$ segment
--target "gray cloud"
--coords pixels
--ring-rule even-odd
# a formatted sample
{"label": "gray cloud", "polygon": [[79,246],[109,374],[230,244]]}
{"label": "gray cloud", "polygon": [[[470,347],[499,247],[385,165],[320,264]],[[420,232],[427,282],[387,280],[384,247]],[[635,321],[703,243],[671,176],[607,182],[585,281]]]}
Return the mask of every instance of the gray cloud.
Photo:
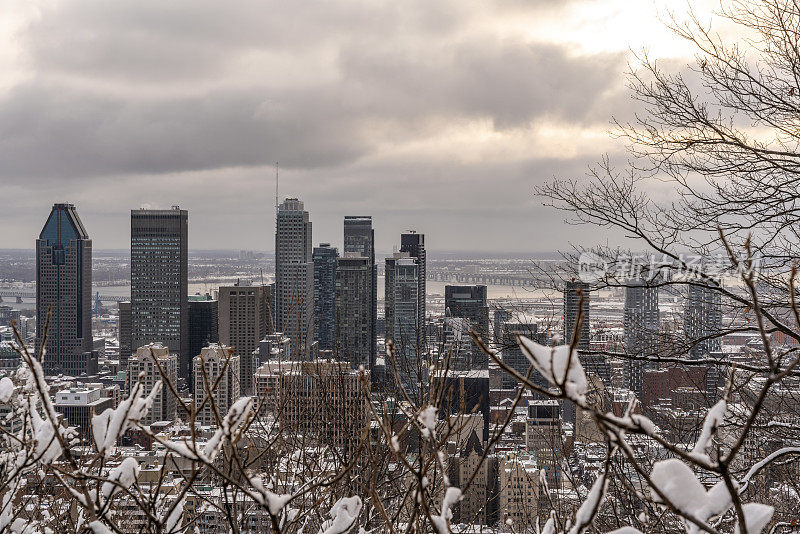
{"label": "gray cloud", "polygon": [[482,6],[466,2],[278,2],[193,0],[118,2],[80,0],[50,4],[19,36],[26,65],[33,74],[0,97],[0,182],[16,187],[20,208],[0,217],[21,217],[15,236],[35,232],[50,202],[76,200],[85,219],[97,223],[96,246],[126,246],[127,209],[144,203],[181,204],[193,210],[193,227],[203,231],[193,246],[271,247],[270,238],[239,235],[233,229],[269,223],[272,165],[277,159],[285,170],[285,192],[303,197],[314,213],[316,239],[336,240],[344,212],[382,213],[384,238],[411,226],[438,228],[445,249],[544,250],[560,239],[551,228],[548,240],[530,240],[527,219],[541,226],[546,216],[531,193],[532,182],[557,175],[577,175],[599,154],[515,156],[499,165],[497,152],[465,161],[433,150],[391,152],[426,139],[436,139],[474,121],[489,121],[496,132],[531,132],[544,122],[570,127],[604,125],[625,97],[620,76],[626,58],[621,54],[575,55],[568,47],[498,34],[483,22],[486,17],[562,8],[551,2],[500,1]]}

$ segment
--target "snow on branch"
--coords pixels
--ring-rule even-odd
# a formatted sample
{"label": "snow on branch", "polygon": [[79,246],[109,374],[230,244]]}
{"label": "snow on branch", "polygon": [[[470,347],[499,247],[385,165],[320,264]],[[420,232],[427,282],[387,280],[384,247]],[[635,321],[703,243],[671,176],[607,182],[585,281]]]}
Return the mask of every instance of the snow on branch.
{"label": "snow on branch", "polygon": [[585,396],[587,388],[587,379],[579,360],[577,351],[570,351],[570,345],[564,345],[553,347],[544,346],[534,342],[525,336],[518,336],[519,345],[523,353],[539,373],[552,384],[562,389],[567,397],[574,402],[585,405]]}
{"label": "snow on branch", "polygon": [[575,515],[575,521],[574,526],[569,530],[570,534],[578,534],[591,524],[596,513],[605,497],[609,482],[607,474],[602,471],[597,477],[586,499],[577,511]]}
{"label": "snow on branch", "polygon": [[344,534],[352,528],[361,511],[362,505],[361,499],[356,496],[351,497],[345,497],[338,500],[332,507],[329,513],[331,518],[323,523],[320,529],[320,534]]}
{"label": "snow on branch", "polygon": [[250,483],[258,492],[254,497],[256,501],[267,509],[272,516],[278,516],[286,505],[294,497],[290,494],[277,494],[266,488],[259,477],[253,477],[249,479]]}
{"label": "snow on branch", "polygon": [[437,516],[431,516],[431,521],[439,534],[450,534],[449,523],[453,516],[451,507],[460,500],[462,493],[460,489],[455,487],[448,487],[445,494],[441,507],[441,513]]}
{"label": "snow on branch", "polygon": [[716,430],[723,421],[727,410],[727,402],[723,399],[716,403],[713,407],[709,409],[704,421],[701,433],[691,453],[694,456],[702,461],[711,461],[706,453],[708,447],[711,439]]}
{"label": "snow on branch", "polygon": [[251,414],[253,401],[251,397],[242,397],[233,404],[224,418],[221,425],[206,443],[202,450],[198,450],[196,442],[163,440],[159,439],[160,443],[176,454],[185,458],[209,464],[213,463],[216,456],[225,441],[235,441],[238,431],[242,429],[248,421]]}
{"label": "snow on branch", "polygon": [[118,440],[127,430],[136,426],[147,414],[152,407],[153,402],[161,387],[161,381],[156,382],[148,396],[143,398],[144,387],[140,381],[136,381],[128,398],[121,402],[116,409],[109,408],[92,418],[92,429],[96,447],[99,453],[107,457],[112,454]]}
{"label": "snow on branch", "polygon": [[[747,503],[742,506],[742,510],[745,518],[745,532],[748,534],[760,534],[770,521],[774,512],[773,506],[756,503]],[[734,534],[740,534],[740,525],[738,523],[734,530]]]}
{"label": "snow on branch", "polygon": [[108,477],[108,481],[103,483],[101,490],[102,497],[106,501],[124,488],[130,488],[132,484],[136,481],[140,470],[139,465],[135,458],[129,457],[124,459],[121,463],[110,472]]}

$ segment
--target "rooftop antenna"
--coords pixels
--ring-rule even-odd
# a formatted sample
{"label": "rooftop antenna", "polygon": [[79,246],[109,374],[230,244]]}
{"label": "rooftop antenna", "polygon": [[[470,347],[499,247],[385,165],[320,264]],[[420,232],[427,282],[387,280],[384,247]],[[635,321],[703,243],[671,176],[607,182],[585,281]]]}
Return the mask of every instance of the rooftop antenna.
{"label": "rooftop antenna", "polygon": [[[278,210],[279,206],[278,202],[279,194],[279,166],[278,162],[275,162],[275,236],[277,241],[278,227]],[[277,256],[277,246],[276,244],[274,252]]]}

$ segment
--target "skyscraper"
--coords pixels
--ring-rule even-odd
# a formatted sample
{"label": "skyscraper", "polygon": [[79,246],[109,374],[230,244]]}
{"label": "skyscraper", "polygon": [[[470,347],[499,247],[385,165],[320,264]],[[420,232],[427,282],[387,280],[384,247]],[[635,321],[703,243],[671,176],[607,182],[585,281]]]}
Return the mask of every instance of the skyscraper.
{"label": "skyscraper", "polygon": [[489,332],[489,310],[487,300],[487,287],[484,285],[462,285],[458,286],[450,285],[445,285],[445,308],[450,311],[450,316],[455,317],[465,318],[469,320],[471,328],[475,330],[484,340],[488,341],[487,337]]}
{"label": "skyscraper", "polygon": [[189,353],[193,358],[200,354],[201,350],[211,343],[215,343],[219,341],[219,301],[212,299],[209,294],[205,296],[189,296]]}
{"label": "skyscraper", "polygon": [[377,267],[375,257],[375,240],[371,216],[344,216],[344,253],[354,253],[360,256],[368,258],[369,267],[371,274],[363,289],[370,297],[369,306],[369,329],[368,333],[370,346],[368,365],[370,369],[374,364],[377,352]]}
{"label": "skyscraper", "polygon": [[691,344],[690,355],[694,358],[705,358],[712,354],[718,354],[722,351],[720,335],[722,328],[721,293],[708,283],[693,283],[688,286],[688,300],[684,316],[684,330],[687,340]]}
{"label": "skyscraper", "polygon": [[628,280],[625,290],[625,303],[623,325],[623,341],[626,354],[634,358],[624,359],[625,383],[626,387],[634,392],[641,399],[642,378],[643,370],[651,365],[645,365],[641,358],[653,357],[657,355],[660,318],[658,303],[658,287],[648,287],[644,280]]}
{"label": "skyscraper", "polygon": [[394,318],[395,308],[394,302],[395,298],[395,286],[396,264],[399,259],[410,257],[408,253],[396,252],[392,256],[385,257],[385,275],[384,292],[385,322],[384,331],[386,340],[394,340],[394,332],[395,322]]}
{"label": "skyscraper", "polygon": [[131,302],[120,302],[118,305],[118,333],[119,355],[119,370],[127,370],[128,364],[128,360],[133,351],[131,333]]}
{"label": "skyscraper", "polygon": [[[579,308],[582,308],[583,316],[579,341],[577,347],[580,350],[588,350],[590,345],[590,290],[589,285],[581,281],[573,280],[566,282],[563,292],[563,320],[564,344],[570,344],[574,334]],[[581,296],[583,299],[583,305],[580,304]]]}
{"label": "skyscraper", "polygon": [[418,285],[417,294],[418,302],[417,311],[418,315],[417,324],[419,325],[418,332],[418,346],[422,351],[425,347],[426,301],[426,254],[424,234],[419,234],[414,231],[401,234],[401,246],[400,251],[409,253],[410,256],[416,260],[418,275]]}
{"label": "skyscraper", "polygon": [[371,292],[373,269],[369,258],[354,252],[346,252],[337,260],[335,301],[336,307],[336,352],[339,360],[350,362],[353,369],[361,365],[370,369],[373,350],[372,325],[372,296]]}
{"label": "skyscraper", "polygon": [[511,313],[509,310],[502,308],[496,308],[493,313],[493,340],[495,344],[499,346],[503,343],[503,325],[511,319]]}
{"label": "skyscraper", "polygon": [[386,339],[394,342],[397,369],[405,386],[414,392],[419,386],[419,372],[420,357],[423,353],[421,349],[419,332],[425,329],[418,323],[420,315],[418,310],[419,302],[418,296],[419,286],[419,266],[415,258],[409,257],[408,253],[400,252],[386,259]]}
{"label": "skyscraper", "polygon": [[336,273],[338,250],[327,243],[321,243],[319,247],[314,248],[312,257],[314,268],[314,315],[315,319],[314,338],[317,342],[320,350],[333,350],[335,346],[336,326]]}
{"label": "skyscraper", "polygon": [[223,286],[219,288],[219,340],[221,344],[233,348],[234,354],[240,357],[240,388],[243,394],[250,395],[253,391],[253,376],[258,367],[257,357],[253,354],[260,342],[269,332],[270,320],[269,316],[271,295],[270,286],[237,285],[231,286]]}
{"label": "skyscraper", "polygon": [[[610,367],[604,355],[600,354],[589,354],[590,346],[590,306],[591,290],[589,285],[581,281],[572,280],[566,282],[563,292],[563,320],[564,344],[571,343],[577,319],[579,308],[583,309],[583,318],[577,348],[581,364],[586,371],[593,373],[600,377],[604,384],[610,385]],[[565,414],[572,415],[571,408],[563,410]],[[583,306],[580,305],[581,295],[583,299]]]}
{"label": "skyscraper", "polygon": [[309,336],[313,328],[314,284],[314,272],[312,258],[312,224],[302,202],[295,198],[287,198],[279,207],[277,215],[275,253],[275,320],[276,330],[284,332],[292,340],[292,359],[307,359],[311,342]]}
{"label": "skyscraper", "polygon": [[[517,339],[518,335],[525,336],[535,342],[543,345],[547,343],[547,332],[539,330],[538,322],[530,322],[522,316],[525,322],[513,321],[507,321],[502,324],[501,337],[501,343],[502,348],[500,355],[502,362],[522,376],[525,377],[531,364],[520,348]],[[506,371],[502,373],[502,388],[507,389],[513,389],[519,386],[519,381]],[[530,378],[531,382],[546,389],[550,386],[548,382],[539,372],[533,372]],[[539,394],[534,392],[534,398],[538,398]]]}
{"label": "skyscraper", "polygon": [[44,369],[47,374],[63,373],[78,376],[87,371],[87,364],[93,344],[91,326],[92,243],[72,203],[54,205],[36,243],[37,279],[37,327],[36,350],[40,353],[48,311],[51,310],[50,321],[45,348]]}
{"label": "skyscraper", "polygon": [[192,358],[188,346],[188,212],[175,206],[167,210],[140,209],[131,211],[131,311],[132,347],[139,347],[152,343],[162,343],[173,353],[178,354],[178,376],[185,379],[189,377]]}
{"label": "skyscraper", "polygon": [[[489,310],[487,300],[487,287],[483,285],[445,285],[445,315],[451,317],[451,322],[457,325],[460,318],[467,322],[465,331],[461,333],[468,350],[468,362],[464,362],[467,369],[478,368],[486,368],[489,360],[472,340],[469,331],[474,330],[484,342],[489,343]],[[445,350],[449,350],[449,346],[444,346]],[[451,359],[451,366],[456,363]],[[445,323],[449,322],[446,317]]]}

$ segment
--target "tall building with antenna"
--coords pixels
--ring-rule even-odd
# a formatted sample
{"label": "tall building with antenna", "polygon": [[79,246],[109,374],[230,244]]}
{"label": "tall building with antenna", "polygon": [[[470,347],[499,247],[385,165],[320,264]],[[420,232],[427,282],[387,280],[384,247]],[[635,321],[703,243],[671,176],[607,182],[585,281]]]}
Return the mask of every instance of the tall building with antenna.
{"label": "tall building with antenna", "polygon": [[314,269],[312,257],[312,224],[302,202],[296,198],[287,198],[278,207],[276,221],[275,250],[275,318],[276,330],[285,333],[292,341],[292,357],[296,359],[307,359],[312,342],[314,297]]}

